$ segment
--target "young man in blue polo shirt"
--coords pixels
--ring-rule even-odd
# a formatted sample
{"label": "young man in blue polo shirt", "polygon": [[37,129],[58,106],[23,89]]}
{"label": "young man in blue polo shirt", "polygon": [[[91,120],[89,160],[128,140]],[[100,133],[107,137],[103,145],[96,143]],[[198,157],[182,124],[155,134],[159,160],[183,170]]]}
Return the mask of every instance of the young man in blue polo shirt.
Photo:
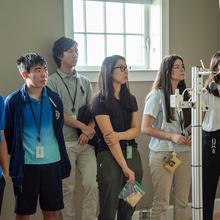
{"label": "young man in blue polo shirt", "polygon": [[47,66],[46,62],[43,57],[35,53],[30,52],[20,57],[17,61],[17,66],[21,75],[24,79],[25,83],[21,89],[9,95],[5,101],[5,132],[8,149],[10,156],[10,173],[14,186],[14,190],[16,202],[15,208],[16,220],[28,220],[30,215],[35,213],[38,199],[38,197],[44,220],[55,220],[57,211],[63,208],[62,178],[68,177],[70,173],[70,164],[66,150],[62,130],[64,117],[63,114],[63,107],[62,102],[58,95],[45,86],[48,75]]}
{"label": "young man in blue polo shirt", "polygon": [[2,204],[3,196],[5,185],[5,179],[6,181],[9,175],[8,164],[8,156],[7,147],[5,139],[4,130],[4,102],[2,97],[0,95],[0,212],[1,214],[1,210]]}

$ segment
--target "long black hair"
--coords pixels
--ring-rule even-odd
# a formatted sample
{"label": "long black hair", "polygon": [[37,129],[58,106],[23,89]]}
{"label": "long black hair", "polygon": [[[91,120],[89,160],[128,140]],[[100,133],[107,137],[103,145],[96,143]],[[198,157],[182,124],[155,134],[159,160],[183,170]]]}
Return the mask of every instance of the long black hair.
{"label": "long black hair", "polygon": [[[98,83],[98,89],[99,89],[102,100],[104,101],[106,106],[110,111],[114,112],[115,102],[116,102],[115,95],[115,90],[113,84],[113,74],[114,68],[118,60],[122,60],[126,61],[126,60],[123,56],[117,55],[111,55],[113,56],[106,57],[103,62],[101,68],[101,70],[99,74]],[[133,110],[133,105],[132,96],[130,92],[128,82],[124,84],[122,84],[120,92],[120,101],[124,107],[128,109]]]}
{"label": "long black hair", "polygon": [[[184,64],[182,57],[174,54],[164,57],[162,61],[158,72],[155,80],[152,87],[152,90],[157,89],[161,89],[164,93],[165,100],[166,116],[167,122],[171,122],[171,120],[174,120],[174,113],[173,109],[170,108],[170,95],[175,93],[172,91],[172,87],[171,80],[172,72],[174,65],[175,61],[179,59]],[[186,128],[191,122],[191,113],[190,115],[191,110],[189,109],[183,109],[184,120],[184,124]],[[179,90],[181,95],[183,92],[186,88],[185,80],[183,80],[178,83],[177,87]],[[185,101],[189,99],[190,97],[188,91],[184,92],[184,99]],[[183,66],[185,70],[185,66],[183,64]]]}

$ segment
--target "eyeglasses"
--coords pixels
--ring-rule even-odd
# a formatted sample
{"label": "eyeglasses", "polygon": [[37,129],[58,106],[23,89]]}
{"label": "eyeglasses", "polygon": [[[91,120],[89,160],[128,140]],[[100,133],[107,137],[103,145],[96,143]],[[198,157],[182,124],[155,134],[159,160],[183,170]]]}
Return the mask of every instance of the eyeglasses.
{"label": "eyeglasses", "polygon": [[120,68],[121,71],[124,72],[129,69],[131,69],[130,66],[125,65],[127,66],[120,65],[122,66],[117,66],[112,69],[115,69]]}
{"label": "eyeglasses", "polygon": [[182,69],[183,69],[185,70],[185,66],[183,65],[174,65],[174,67],[173,68],[177,70]]}

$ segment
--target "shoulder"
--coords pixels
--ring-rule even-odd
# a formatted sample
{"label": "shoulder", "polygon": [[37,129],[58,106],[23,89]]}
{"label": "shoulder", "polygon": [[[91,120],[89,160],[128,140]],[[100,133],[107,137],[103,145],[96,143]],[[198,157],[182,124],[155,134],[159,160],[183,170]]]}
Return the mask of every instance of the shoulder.
{"label": "shoulder", "polygon": [[158,114],[159,113],[162,106],[161,103],[162,105],[161,99],[161,95],[162,93],[158,90],[152,90],[147,96],[146,98],[145,105],[143,113],[146,115],[146,114],[149,115],[154,116],[152,117],[156,118]]}
{"label": "shoulder", "polygon": [[52,80],[57,78],[58,76],[56,72],[49,74],[48,79]]}
{"label": "shoulder", "polygon": [[56,102],[62,103],[62,101],[59,95],[48,87],[49,86],[46,86],[46,90],[48,97],[52,99],[55,103]]}
{"label": "shoulder", "polygon": [[82,81],[90,83],[89,79],[85,76],[79,73],[77,73],[78,76]]}
{"label": "shoulder", "polygon": [[79,78],[81,83],[84,85],[90,85],[91,83],[87,77],[78,73],[76,74],[78,74],[78,78]]}
{"label": "shoulder", "polygon": [[95,95],[92,102],[92,108],[95,112],[95,110],[98,111],[105,109],[106,111],[105,101],[104,97],[99,93]]}
{"label": "shoulder", "polygon": [[16,101],[20,99],[21,97],[21,91],[19,90],[14,92],[13,92],[6,97],[5,99],[5,103]]}
{"label": "shoulder", "polygon": [[57,73],[55,72],[53,73],[48,76],[47,83],[54,83],[52,84],[56,83],[55,84],[60,81],[60,79]]}
{"label": "shoulder", "polygon": [[92,103],[95,104],[99,103],[104,102],[104,97],[99,93],[97,93],[94,97]]}
{"label": "shoulder", "polygon": [[4,105],[4,101],[2,96],[0,96],[0,106]]}
{"label": "shoulder", "polygon": [[59,95],[47,86],[45,87],[46,89],[46,91],[49,97],[52,97],[56,99],[60,99]]}
{"label": "shoulder", "polygon": [[137,101],[135,95],[131,94],[131,96],[130,97],[132,102],[137,103]]}
{"label": "shoulder", "polygon": [[150,92],[146,97],[146,101],[151,100],[158,101],[159,102],[161,98],[161,96],[164,96],[162,91],[158,90],[160,89],[156,89],[151,91]]}

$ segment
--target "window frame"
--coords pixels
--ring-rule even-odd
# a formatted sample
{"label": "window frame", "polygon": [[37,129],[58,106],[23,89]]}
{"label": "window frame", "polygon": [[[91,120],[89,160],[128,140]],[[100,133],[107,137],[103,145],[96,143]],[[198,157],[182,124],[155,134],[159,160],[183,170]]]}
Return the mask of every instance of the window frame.
{"label": "window frame", "polygon": [[[161,58],[166,55],[169,54],[169,0],[164,0],[166,1],[161,0],[162,2],[162,17],[161,15],[162,25],[161,29],[162,33],[161,44],[162,45],[161,52],[162,57]],[[63,0],[64,22],[64,32],[65,36],[70,37],[72,37],[74,32],[73,27],[73,1],[71,0]],[[157,70],[148,69],[144,68],[135,68],[131,67],[133,68],[129,71],[129,81],[150,81],[154,80]],[[98,74],[100,69],[100,67],[94,66],[85,66],[81,67],[77,67],[77,71],[82,74],[86,76],[92,82],[96,82],[98,78]],[[132,0],[110,0],[108,1],[115,2],[132,2]],[[150,0],[139,0],[141,2],[148,1]],[[156,2],[160,0],[152,0]],[[96,1],[94,0],[89,0],[92,1]],[[104,0],[100,0],[98,1],[102,1]]]}

